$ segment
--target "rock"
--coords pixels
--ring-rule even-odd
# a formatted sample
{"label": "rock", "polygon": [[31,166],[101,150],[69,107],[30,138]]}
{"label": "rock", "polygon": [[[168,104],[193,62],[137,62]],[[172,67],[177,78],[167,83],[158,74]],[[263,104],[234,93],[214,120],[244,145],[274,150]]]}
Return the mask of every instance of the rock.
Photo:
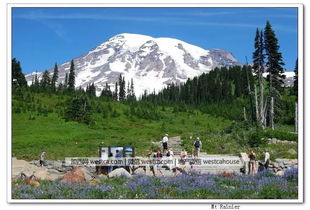
{"label": "rock", "polygon": [[43,180],[48,179],[50,178],[48,172],[46,170],[42,169],[37,171],[34,173],[34,176],[38,178],[39,179]]}
{"label": "rock", "polygon": [[133,173],[135,174],[144,175],[146,174],[146,170],[145,170],[142,168],[138,168],[136,169],[135,169]]}
{"label": "rock", "polygon": [[269,140],[269,144],[276,144],[277,143],[277,139],[273,139],[275,138],[271,139],[267,139]]}
{"label": "rock", "polygon": [[110,178],[114,177],[118,177],[123,176],[127,178],[131,178],[131,174],[126,170],[123,168],[118,168],[114,170],[108,174],[109,179]]}
{"label": "rock", "polygon": [[65,174],[61,181],[61,182],[76,183],[85,182],[86,180],[84,174],[84,168],[82,167],[74,167],[71,171]]}
{"label": "rock", "polygon": [[90,181],[95,179],[96,177],[87,169],[89,168],[83,168],[83,170],[84,176],[86,181]]}
{"label": "rock", "polygon": [[37,171],[34,174],[34,176],[41,180],[56,180],[61,178],[65,175],[60,173],[59,172],[57,173],[49,173],[48,170],[42,169]]}
{"label": "rock", "polygon": [[104,180],[108,179],[108,176],[103,174],[99,174],[101,175],[98,175],[99,180],[103,181]]}
{"label": "rock", "polygon": [[294,155],[292,154],[297,154],[297,153],[294,149],[290,149],[289,148],[288,153]]}
{"label": "rock", "polygon": [[279,168],[280,166],[278,162],[274,162],[273,164],[273,168]]}
{"label": "rock", "polygon": [[41,168],[31,164],[26,161],[22,160],[19,160],[15,158],[12,158],[12,177],[13,179],[18,178],[20,178],[20,176],[23,172],[27,177],[29,177],[35,173],[36,171],[41,170],[43,169]]}
{"label": "rock", "polygon": [[296,159],[276,159],[277,160],[274,160],[280,164],[282,164],[286,166],[287,167],[291,167],[295,165],[298,165],[298,160]]}
{"label": "rock", "polygon": [[87,181],[88,182],[96,179],[96,176],[91,173],[87,168],[83,167],[74,167],[72,170],[72,171],[66,173],[63,177],[61,181],[62,182],[76,183],[83,182]]}
{"label": "rock", "polygon": [[283,176],[284,175],[284,171],[282,170],[280,170],[276,172],[276,175],[279,176]]}
{"label": "rock", "polygon": [[55,169],[48,169],[47,171],[48,173],[57,174],[63,174],[63,173]]}
{"label": "rock", "polygon": [[40,166],[40,164],[39,160],[32,160],[34,161],[30,161],[29,163],[36,166]]}

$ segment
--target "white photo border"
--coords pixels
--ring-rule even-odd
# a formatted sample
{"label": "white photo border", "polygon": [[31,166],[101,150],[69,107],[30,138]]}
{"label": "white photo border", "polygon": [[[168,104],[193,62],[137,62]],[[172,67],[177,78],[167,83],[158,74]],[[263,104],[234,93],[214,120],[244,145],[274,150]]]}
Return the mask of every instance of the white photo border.
{"label": "white photo border", "polygon": [[[196,204],[201,203],[208,204],[221,203],[244,204],[280,204],[286,203],[297,204],[304,203],[304,129],[304,59],[304,5],[300,3],[275,3],[269,4],[263,3],[259,4],[243,3],[222,3],[218,4],[212,3],[6,3],[6,39],[7,47],[6,54],[6,66],[9,71],[6,71],[7,85],[6,83],[7,91],[7,156],[7,202],[10,203],[108,203],[128,203],[133,204],[150,203],[155,204],[162,203],[166,204],[176,203],[180,204],[184,203],[189,204],[189,203]],[[11,78],[12,39],[12,8],[16,8],[19,7],[52,7],[60,7],[74,7],[78,8],[89,7],[112,7],[116,8],[133,7],[156,7],[160,8],[195,7],[220,7],[243,8],[257,8],[261,7],[270,8],[298,8],[298,65],[302,72],[299,72],[298,77],[298,157],[298,199],[121,199],[38,199],[12,199],[11,172],[12,146],[12,122],[11,105],[12,101]]]}

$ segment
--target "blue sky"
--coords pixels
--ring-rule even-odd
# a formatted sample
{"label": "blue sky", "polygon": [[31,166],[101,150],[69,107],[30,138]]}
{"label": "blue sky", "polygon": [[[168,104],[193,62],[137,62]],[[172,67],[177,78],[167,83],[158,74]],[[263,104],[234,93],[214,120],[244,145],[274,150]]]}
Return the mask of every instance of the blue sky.
{"label": "blue sky", "polygon": [[56,62],[60,64],[86,53],[114,35],[121,33],[134,33],[147,35],[155,37],[167,37],[176,38],[201,47],[205,49],[211,49],[215,48],[229,50],[240,62],[245,63],[245,55],[252,63],[253,42],[256,28],[263,29],[268,19],[276,33],[287,70],[293,70],[297,56],[297,39],[298,35],[297,24],[297,8],[13,8],[12,17],[12,35],[13,39],[12,48],[12,56],[17,58],[21,62],[24,73],[43,70],[53,67]]}

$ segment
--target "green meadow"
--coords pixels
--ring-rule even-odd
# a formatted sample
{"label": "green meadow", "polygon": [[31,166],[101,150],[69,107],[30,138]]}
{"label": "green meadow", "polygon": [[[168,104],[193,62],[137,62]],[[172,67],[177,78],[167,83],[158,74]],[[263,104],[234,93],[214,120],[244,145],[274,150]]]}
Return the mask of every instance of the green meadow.
{"label": "green meadow", "polygon": [[[193,140],[197,135],[201,138],[203,145],[202,151],[211,154],[236,154],[240,152],[248,151],[254,148],[260,155],[266,148],[273,154],[271,158],[296,158],[298,155],[288,153],[289,148],[297,150],[297,145],[274,145],[263,142],[259,145],[250,146],[251,138],[258,138],[254,135],[264,136],[265,138],[279,135],[292,141],[296,141],[298,135],[288,133],[294,128],[291,126],[278,127],[272,134],[268,129],[256,131],[255,128],[244,123],[239,123],[216,116],[204,113],[197,109],[193,108],[188,108],[184,110],[178,110],[171,106],[154,106],[152,111],[156,110],[156,120],[146,114],[149,117],[145,117],[129,112],[133,107],[142,105],[124,103],[97,98],[91,99],[95,102],[91,117],[93,122],[89,124],[67,120],[63,116],[69,97],[64,95],[31,93],[23,95],[24,101],[17,97],[13,97],[12,130],[12,155],[20,159],[31,160],[37,159],[42,151],[47,151],[48,155],[48,159],[60,159],[77,156],[81,157],[98,155],[98,145],[101,144],[108,146],[134,146],[136,150],[136,155],[146,155],[152,150],[157,149],[152,142],[159,142],[165,133],[169,133],[169,136],[181,136],[183,141],[182,145],[190,154],[193,148],[193,141],[188,137],[192,136]],[[103,109],[98,109],[98,107],[103,107]]]}

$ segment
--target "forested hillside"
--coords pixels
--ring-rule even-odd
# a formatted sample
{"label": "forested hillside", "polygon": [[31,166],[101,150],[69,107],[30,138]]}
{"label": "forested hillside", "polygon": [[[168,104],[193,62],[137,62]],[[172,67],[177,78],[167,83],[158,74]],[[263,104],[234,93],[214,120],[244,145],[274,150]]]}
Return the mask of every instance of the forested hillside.
{"label": "forested hillside", "polygon": [[[270,151],[273,157],[296,158],[298,153],[289,152],[290,149],[297,150],[297,144],[288,144],[280,146],[268,143],[268,138],[276,138],[282,140],[297,141],[297,134],[294,127],[296,118],[295,113],[298,91],[297,75],[293,87],[283,87],[283,62],[276,35],[268,21],[264,31],[257,30],[254,46],[253,65],[248,65],[216,68],[209,72],[193,78],[182,84],[171,84],[159,92],[145,93],[138,100],[134,90],[134,81],[127,82],[121,73],[113,91],[107,83],[99,98],[96,94],[95,84],[88,85],[85,90],[75,85],[75,67],[73,59],[70,65],[70,70],[62,84],[58,82],[58,67],[56,63],[52,76],[48,71],[44,72],[41,78],[35,77],[29,87],[22,72],[22,64],[16,59],[12,59],[12,130],[13,156],[25,159],[36,159],[42,150],[47,150],[50,159],[58,159],[70,156],[97,156],[97,149],[99,144],[108,145],[130,145],[136,147],[138,155],[145,155],[156,147],[152,142],[159,142],[166,132],[171,136],[181,136],[183,140],[183,146],[191,153],[193,144],[189,136],[199,136],[203,143],[203,151],[212,154],[220,153],[231,154],[254,149],[261,153],[266,149]],[[298,74],[297,61],[294,73]],[[266,71],[268,75],[266,78],[262,76]]]}

